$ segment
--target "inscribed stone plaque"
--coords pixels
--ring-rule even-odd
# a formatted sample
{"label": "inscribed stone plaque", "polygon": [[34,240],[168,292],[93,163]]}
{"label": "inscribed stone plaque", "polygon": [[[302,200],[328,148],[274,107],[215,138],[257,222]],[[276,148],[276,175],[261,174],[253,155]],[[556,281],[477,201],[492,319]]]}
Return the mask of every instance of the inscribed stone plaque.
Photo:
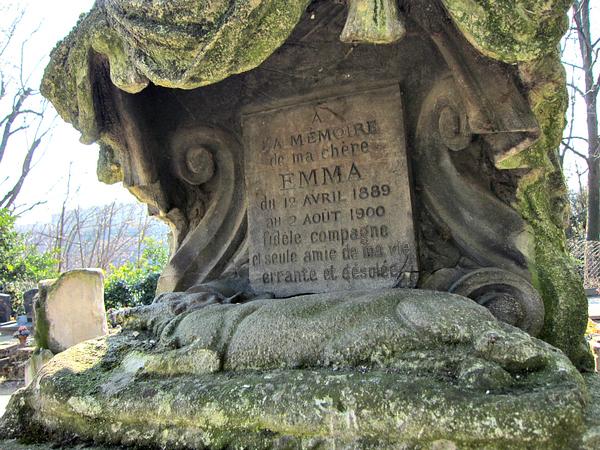
{"label": "inscribed stone plaque", "polygon": [[293,100],[260,111],[252,110],[243,116],[250,247],[250,279],[256,292],[271,292],[279,296],[326,291],[416,286],[418,274],[400,90],[398,85],[388,85],[335,96]]}

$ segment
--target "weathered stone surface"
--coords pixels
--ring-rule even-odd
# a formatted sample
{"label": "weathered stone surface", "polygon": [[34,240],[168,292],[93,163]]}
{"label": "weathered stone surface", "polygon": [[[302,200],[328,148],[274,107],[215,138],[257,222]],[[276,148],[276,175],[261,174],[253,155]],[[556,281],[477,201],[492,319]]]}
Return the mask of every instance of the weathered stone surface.
{"label": "weathered stone surface", "polygon": [[[30,443],[32,442],[22,443],[15,439],[11,439],[9,440],[0,440],[0,447],[4,450],[48,450],[56,447],[47,443]],[[90,446],[86,444],[70,444],[66,443],[59,447],[63,450],[110,450],[110,448],[114,449],[114,447],[109,447]]]}
{"label": "weathered stone surface", "polygon": [[549,2],[544,0],[516,1],[503,0],[491,2],[479,2],[471,0],[441,0],[459,28],[470,42],[483,53],[497,59],[513,63],[536,60],[545,57],[553,52],[568,26],[566,12],[572,2],[565,0],[553,0]]}
{"label": "weathered stone surface", "polygon": [[[461,0],[410,0],[402,3],[365,0],[329,1],[236,0],[225,2],[99,0],[73,33],[54,51],[42,88],[63,116],[81,131],[84,142],[101,141],[100,177],[107,182],[119,181],[173,227],[172,256],[158,287],[163,294],[151,305],[118,313],[124,332],[73,346],[50,361],[29,388],[16,397],[4,422],[5,435],[49,433],[106,442],[175,448],[236,447],[576,448],[595,445],[595,430],[583,435],[586,393],[582,377],[559,350],[493,318],[490,311],[560,347],[581,368],[592,360],[582,341],[586,299],[566,256],[562,219],[566,202],[555,149],[562,129],[566,93],[555,47],[565,24],[566,1],[468,2]],[[390,132],[376,145],[400,150],[367,174],[371,183],[390,185],[390,197],[384,205],[395,240],[409,240],[410,272],[419,270],[419,287],[453,290],[489,306],[488,311],[464,297],[415,289],[333,293],[279,300],[256,297],[345,288],[335,283],[303,281],[303,287],[269,289],[258,275],[267,271],[265,230],[278,219],[301,215],[303,209],[280,211],[276,182],[291,183],[289,160],[279,158],[275,136],[298,135],[306,111],[323,109],[327,125],[364,122],[359,113],[377,113],[377,124],[388,123]],[[366,85],[376,82],[399,89],[356,101]],[[379,164],[360,155],[347,160],[349,165]],[[287,226],[291,237],[320,230]],[[311,260],[306,268],[325,275],[326,265]],[[308,133],[320,130],[321,114],[313,114]],[[388,281],[347,286],[367,288],[396,285]],[[291,98],[311,98],[307,103],[282,105]],[[382,166],[402,169],[389,179]],[[270,161],[288,170],[283,175],[269,167]],[[354,45],[346,42],[384,43],[388,45]],[[271,209],[260,209],[261,194]],[[300,266],[290,259],[284,270]]]}
{"label": "weathered stone surface", "polygon": [[398,12],[398,3],[394,0],[385,0],[381,1],[373,0],[349,0],[349,6],[348,17],[340,38],[343,42],[352,43],[387,44],[392,43],[404,37],[406,31],[403,19]]}
{"label": "weathered stone surface", "polygon": [[[103,0],[96,3],[93,10],[80,20],[77,30],[55,48],[42,85],[43,94],[52,98],[63,98],[64,93],[69,92],[73,100],[57,103],[57,109],[63,118],[84,130],[82,139],[88,143],[98,139],[100,131],[95,122],[91,88],[94,77],[86,63],[91,49],[109,58],[111,82],[126,92],[138,92],[147,86],[149,81],[162,86],[189,89],[217,82],[231,75],[249,70],[260,64],[286,39],[304,11],[310,0],[271,0],[199,3],[194,0],[186,0],[166,3],[159,0],[147,2],[132,2],[125,0]],[[62,72],[66,67],[72,77],[65,78]]]}
{"label": "weathered stone surface", "polygon": [[[581,338],[585,325],[585,297],[564,248],[565,187],[554,151],[560,139],[565,103],[564,81],[555,48],[565,27],[568,1],[475,3],[461,0],[411,0],[396,11],[394,2],[351,1],[349,9],[333,2],[234,1],[229,3],[141,2],[101,0],[54,52],[42,88],[64,118],[80,129],[84,142],[100,140],[102,152],[99,174],[108,183],[120,180],[173,227],[173,257],[160,283],[161,291],[184,290],[207,281],[228,289],[231,295],[253,296],[248,281],[247,244],[240,115],[242,107],[259,99],[265,103],[336,87],[350,87],[375,80],[397,80],[402,88],[408,152],[413,160],[413,196],[418,214],[415,227],[422,283],[439,270],[453,269],[453,277],[486,266],[510,271],[534,285],[544,299],[545,315],[540,337],[564,350],[582,368],[592,362]],[[191,146],[206,146],[211,155],[193,176],[180,169],[193,153]],[[395,43],[377,46],[343,44],[339,39],[345,27],[351,40]],[[471,47],[496,60],[517,65],[509,66],[483,57]],[[185,92],[158,87],[192,89]]]}
{"label": "weathered stone surface", "polygon": [[[13,398],[3,422],[3,435],[50,432],[117,444],[154,445],[167,448],[264,448],[306,445],[318,447],[387,448],[391,446],[430,447],[446,441],[459,448],[535,448],[576,448],[581,441],[586,394],[582,377],[561,352],[515,328],[496,321],[486,309],[462,297],[429,291],[392,290],[367,293],[330,293],[284,300],[260,300],[241,305],[212,305],[199,309],[183,307],[184,297],[163,325],[155,327],[164,314],[152,318],[147,307],[131,311],[123,333],[88,341],[59,354],[46,364],[33,384]],[[217,357],[219,364],[199,359],[195,370],[187,363],[177,366],[183,352],[200,350]]]}
{"label": "weathered stone surface", "polygon": [[594,450],[600,447],[600,375],[597,373],[586,373],[584,377],[590,396],[590,398],[587,404],[585,419],[586,431],[583,437],[583,444],[582,448],[585,450]]}
{"label": "weathered stone surface", "polygon": [[101,270],[93,269],[79,269],[63,273],[57,280],[46,280],[39,283],[39,295],[35,305],[36,326],[35,331],[35,339],[38,347],[47,349],[56,354],[82,341],[104,335],[108,333],[108,327],[105,312],[104,299],[103,275]]}
{"label": "weathered stone surface", "polygon": [[418,279],[417,252],[415,241],[404,127],[399,85],[365,86],[345,93],[341,91],[315,94],[307,98],[292,98],[258,111],[247,111],[242,124],[244,129],[250,252],[250,280],[255,292],[270,292],[278,296],[316,292],[393,287],[415,287]]}
{"label": "weathered stone surface", "polygon": [[535,336],[538,335],[544,324],[544,306],[540,296],[533,286],[521,278],[509,272],[497,269],[484,268],[472,271],[457,279],[448,287],[448,291],[474,300],[491,311],[494,316],[500,320],[522,329]]}

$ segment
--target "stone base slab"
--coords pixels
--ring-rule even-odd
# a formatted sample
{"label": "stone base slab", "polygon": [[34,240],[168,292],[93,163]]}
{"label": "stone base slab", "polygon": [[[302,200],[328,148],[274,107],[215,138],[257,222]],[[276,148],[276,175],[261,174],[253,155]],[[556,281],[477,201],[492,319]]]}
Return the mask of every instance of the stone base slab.
{"label": "stone base slab", "polygon": [[[486,310],[464,297],[431,291],[387,290],[367,293],[339,293],[300,297],[287,300],[264,300],[244,305],[213,305],[185,310],[178,296],[177,314],[162,324],[158,337],[147,324],[157,322],[150,309],[119,334],[87,341],[62,352],[45,365],[29,387],[14,395],[2,424],[2,437],[38,437],[60,442],[74,437],[101,445],[130,445],[167,449],[276,448],[415,448],[448,449],[583,448],[587,391],[583,378],[561,352],[517,329],[497,322]],[[312,339],[311,327],[321,333],[336,323],[338,330],[321,343]],[[227,338],[208,339],[207,327],[221,330],[229,322]],[[256,340],[253,353],[241,352],[242,338]],[[154,306],[164,319],[165,304]],[[294,356],[289,354],[294,344],[299,348]]]}

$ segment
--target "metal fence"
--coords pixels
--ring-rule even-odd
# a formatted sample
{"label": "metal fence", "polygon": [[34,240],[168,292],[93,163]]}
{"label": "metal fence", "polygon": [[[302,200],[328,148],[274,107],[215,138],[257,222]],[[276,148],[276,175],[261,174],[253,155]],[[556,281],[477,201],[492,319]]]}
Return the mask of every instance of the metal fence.
{"label": "metal fence", "polygon": [[585,289],[600,289],[600,241],[587,241],[583,239],[569,239],[567,243],[569,251],[574,260],[577,270],[583,279]]}

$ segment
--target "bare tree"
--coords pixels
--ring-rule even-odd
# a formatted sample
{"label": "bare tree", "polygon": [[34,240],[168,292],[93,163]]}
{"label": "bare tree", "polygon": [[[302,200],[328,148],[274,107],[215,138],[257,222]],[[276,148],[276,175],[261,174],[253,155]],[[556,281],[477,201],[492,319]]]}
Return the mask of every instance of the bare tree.
{"label": "bare tree", "polygon": [[72,166],[70,166],[68,176],[66,192],[62,205],[58,225],[56,228],[56,234],[54,248],[58,258],[58,267],[57,269],[59,273],[63,271],[63,264],[65,261],[65,257],[63,249],[64,245],[65,237],[65,220],[67,219],[65,215],[67,211],[67,203],[69,199],[70,194],[71,176],[71,170]]}
{"label": "bare tree", "polygon": [[42,251],[54,250],[59,260],[59,272],[84,267],[98,267],[110,272],[112,266],[118,267],[128,261],[139,264],[144,245],[144,239],[148,236],[154,236],[161,240],[166,236],[166,228],[163,223],[148,217],[144,206],[139,204],[118,204],[114,202],[104,206],[98,206],[83,210],[79,207],[72,210],[63,209],[50,224],[38,224],[27,230],[28,243],[35,245]]}
{"label": "bare tree", "polygon": [[[570,77],[568,85],[571,92],[571,114],[569,128],[562,142],[561,160],[564,160],[565,153],[569,151],[585,162],[587,170],[587,213],[586,240],[600,240],[600,143],[598,131],[598,121],[597,104],[600,81],[600,76],[597,64],[600,51],[600,38],[592,36],[590,0],[575,0],[572,9],[572,26],[570,32],[570,38],[576,40],[578,52],[578,61],[563,61],[570,70]],[[577,98],[585,102],[587,135],[583,136],[574,134],[575,110]],[[578,82],[578,76],[583,76],[583,83]],[[581,150],[582,145],[586,150]]]}
{"label": "bare tree", "polygon": [[[32,163],[42,141],[47,137],[51,130],[55,115],[49,113],[48,104],[42,97],[38,90],[32,87],[32,83],[37,82],[32,79],[33,71],[25,66],[25,51],[29,39],[16,44],[16,34],[24,16],[24,10],[16,10],[10,5],[0,6],[0,14],[13,18],[5,28],[0,30],[0,167],[7,152],[16,152],[20,155],[21,165],[20,170],[15,179],[11,179],[9,187],[0,192],[0,208],[15,210],[17,198],[32,167]],[[11,63],[14,53],[19,55],[16,64]],[[29,36],[35,35],[35,29]],[[8,178],[2,182],[9,182]]]}

